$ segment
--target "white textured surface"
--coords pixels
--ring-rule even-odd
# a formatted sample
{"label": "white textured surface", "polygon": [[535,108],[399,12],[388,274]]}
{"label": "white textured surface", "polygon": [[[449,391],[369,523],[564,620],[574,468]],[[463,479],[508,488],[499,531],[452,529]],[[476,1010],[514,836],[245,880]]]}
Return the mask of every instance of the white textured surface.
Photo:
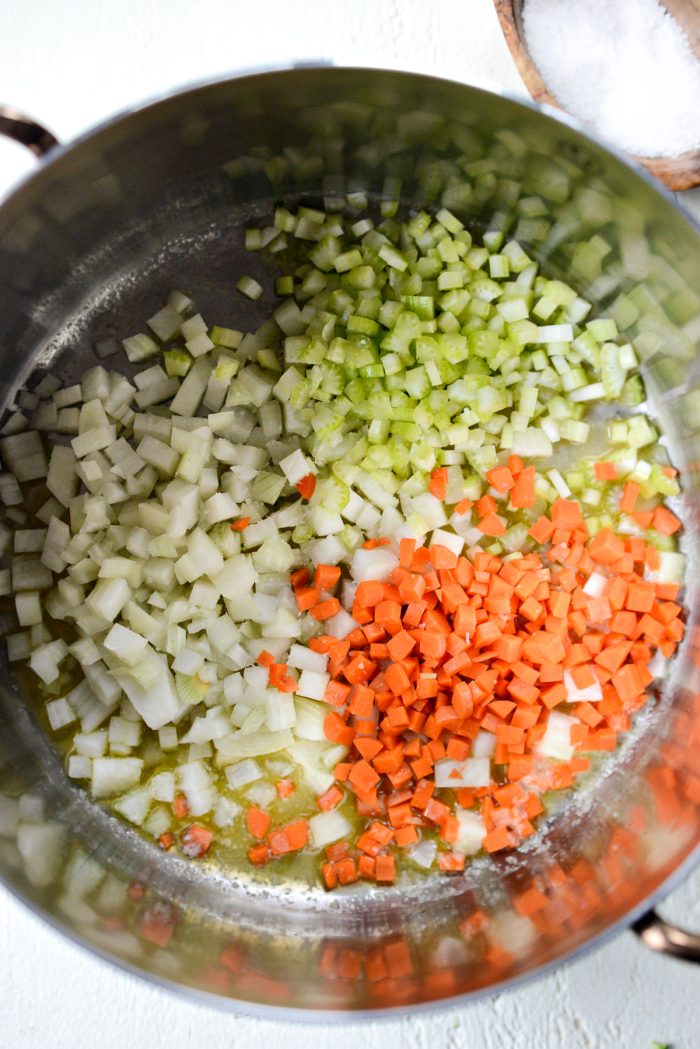
{"label": "white textured surface", "polygon": [[[584,3],[565,5],[559,0],[527,0],[524,9],[524,30],[530,53],[552,95],[590,126],[632,152],[645,156],[672,156],[697,148],[700,134],[698,111],[700,104],[700,64],[678,22],[670,16],[657,0],[624,0],[613,4],[608,0],[588,0]],[[650,67],[659,71],[653,78],[648,75]]]}
{"label": "white textured surface", "polygon": [[[625,932],[597,952],[521,989],[466,1007],[394,1021],[314,1027],[254,1020],[199,1007],[161,992],[94,959],[62,939],[0,889],[0,1043],[14,1049],[180,1049],[191,1046],[213,1049],[242,1049],[261,1044],[294,1049],[355,1049],[359,1042],[369,1049],[650,1049],[653,1040],[672,1043],[675,1049],[697,1048],[700,1007],[697,970],[686,964],[654,957]],[[244,67],[285,62],[292,58],[332,57],[339,62],[405,67],[460,78],[489,78],[523,90],[499,30],[491,0],[323,0],[270,0],[258,6],[236,0],[162,1],[71,0],[70,5],[49,0],[4,0],[0,55],[0,99],[29,111],[65,140],[114,112],[182,83]],[[667,906],[668,912],[700,929],[700,875],[695,875]],[[32,165],[18,147],[0,141],[0,191]],[[685,198],[700,213],[699,193]]]}

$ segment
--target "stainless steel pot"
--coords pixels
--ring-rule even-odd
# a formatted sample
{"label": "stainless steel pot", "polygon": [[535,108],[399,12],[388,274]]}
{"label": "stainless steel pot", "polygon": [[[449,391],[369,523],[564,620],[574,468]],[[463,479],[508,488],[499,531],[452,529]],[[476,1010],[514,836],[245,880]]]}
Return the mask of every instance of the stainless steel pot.
{"label": "stainless steel pot", "polygon": [[[241,272],[251,272],[251,258],[244,256],[242,230],[279,200],[340,204],[348,190],[366,190],[373,200],[398,194],[405,207],[448,205],[476,229],[507,228],[551,275],[572,282],[598,309],[613,313],[643,361],[651,409],[661,420],[683,479],[689,627],[671,682],[592,785],[550,818],[543,832],[514,855],[476,861],[462,877],[435,878],[404,888],[333,893],[218,871],[164,853],[96,806],[68,777],[5,664],[0,681],[0,869],[6,885],[49,921],[99,954],[166,985],[191,988],[250,1011],[313,1015],[417,1008],[488,992],[552,966],[629,923],[654,948],[698,961],[700,938],[672,929],[648,909],[697,859],[700,833],[700,704],[695,559],[700,451],[700,234],[671,197],[634,166],[597,143],[559,115],[480,88],[410,74],[362,69],[306,68],[240,77],[190,89],[108,122],[68,147],[58,147],[50,133],[7,109],[0,114],[0,131],[21,140],[44,159],[0,207],[0,393],[5,404],[32,372],[50,367],[66,379],[83,371],[96,338],[131,334],[173,285],[191,290],[205,314],[232,326],[259,325],[271,301],[241,307],[231,290]],[[573,244],[587,240],[600,263],[581,275],[572,259]]]}

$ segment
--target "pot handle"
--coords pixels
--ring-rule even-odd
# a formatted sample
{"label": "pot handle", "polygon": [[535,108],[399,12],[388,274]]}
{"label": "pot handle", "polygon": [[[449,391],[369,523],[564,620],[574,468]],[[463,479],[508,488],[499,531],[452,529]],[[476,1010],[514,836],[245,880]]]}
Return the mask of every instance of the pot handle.
{"label": "pot handle", "polygon": [[632,925],[632,929],[647,947],[657,952],[696,963],[700,963],[700,935],[691,933],[681,929],[665,921],[653,909],[645,914]]}
{"label": "pot handle", "polygon": [[52,133],[29,117],[11,107],[0,105],[0,134],[12,139],[25,146],[37,157],[41,157],[58,145],[58,141]]}

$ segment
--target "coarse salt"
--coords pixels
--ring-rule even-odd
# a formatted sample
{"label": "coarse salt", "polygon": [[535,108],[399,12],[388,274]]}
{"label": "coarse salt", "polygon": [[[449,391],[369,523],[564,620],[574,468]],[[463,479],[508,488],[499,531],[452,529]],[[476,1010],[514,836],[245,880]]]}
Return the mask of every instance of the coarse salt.
{"label": "coarse salt", "polygon": [[528,49],[546,85],[558,102],[618,147],[641,156],[673,156],[700,147],[700,64],[679,24],[654,0],[526,0],[522,16]]}

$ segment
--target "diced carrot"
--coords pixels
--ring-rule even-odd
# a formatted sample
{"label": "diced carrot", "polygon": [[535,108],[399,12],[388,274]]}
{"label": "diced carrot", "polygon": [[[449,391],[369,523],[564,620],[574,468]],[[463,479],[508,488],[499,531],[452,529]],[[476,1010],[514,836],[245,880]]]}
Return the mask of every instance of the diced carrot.
{"label": "diced carrot", "polygon": [[425,574],[424,579],[427,589],[431,591],[436,591],[440,585],[441,579],[446,579],[448,582],[451,578],[447,573],[457,567],[458,557],[453,551],[440,544],[432,544],[429,549],[430,560],[436,572],[431,571]]}
{"label": "diced carrot", "polygon": [[321,635],[323,636],[313,637],[309,640],[308,645],[311,650],[325,655],[329,650],[331,646],[337,642],[337,638],[327,635]]}
{"label": "diced carrot", "polygon": [[310,614],[319,621],[324,621],[338,614],[341,610],[341,605],[337,598],[333,597],[319,602],[310,609]]}
{"label": "diced carrot", "polygon": [[519,613],[527,619],[532,622],[536,621],[544,612],[543,606],[530,595],[520,606]]}
{"label": "diced carrot", "polygon": [[270,850],[267,844],[258,844],[260,845],[251,846],[247,852],[248,858],[253,865],[264,865],[270,857]]}
{"label": "diced carrot", "polygon": [[396,579],[399,598],[404,603],[419,601],[424,597],[427,586],[426,577],[401,570],[397,570],[394,574],[395,579],[400,571],[402,572],[400,578]]}
{"label": "diced carrot", "polygon": [[424,809],[426,819],[430,819],[434,823],[443,823],[450,814],[449,808],[436,798],[431,797]]}
{"label": "diced carrot", "polygon": [[407,631],[401,630],[391,638],[387,645],[389,657],[397,663],[402,661],[413,649],[416,643]]}
{"label": "diced carrot", "polygon": [[250,516],[244,516],[233,521],[230,526],[233,531],[242,531],[246,529],[250,523],[251,519]]}
{"label": "diced carrot", "polygon": [[354,738],[355,732],[350,726],[346,725],[342,718],[334,712],[327,715],[324,721],[324,732],[327,739],[333,742],[346,746],[350,746]]}
{"label": "diced carrot", "polygon": [[489,705],[489,712],[494,713],[500,718],[505,719],[514,711],[515,705],[513,702],[505,700],[493,700]]}
{"label": "diced carrot", "polygon": [[465,858],[464,854],[456,852],[442,852],[438,854],[438,865],[441,871],[457,873],[463,871],[465,866]]}
{"label": "diced carrot", "polygon": [[395,694],[399,694],[403,692],[410,686],[410,682],[403,664],[394,663],[389,666],[385,672],[385,679],[388,686]]}
{"label": "diced carrot", "polygon": [[598,462],[594,464],[594,470],[597,481],[616,481],[618,476],[616,464],[612,462],[607,461],[603,462]]}
{"label": "diced carrot", "polygon": [[515,838],[509,829],[505,826],[500,826],[495,828],[486,835],[483,841],[483,845],[487,852],[495,852],[510,847],[515,844]]}
{"label": "diced carrot", "polygon": [[513,664],[518,660],[522,646],[522,640],[519,636],[506,634],[501,634],[495,639],[494,646],[494,651],[497,656],[509,664]]}
{"label": "diced carrot", "polygon": [[351,686],[339,681],[331,680],[328,684],[324,693],[323,701],[335,706],[343,706],[347,699],[351,691]]}
{"label": "diced carrot", "polygon": [[303,849],[308,842],[308,823],[304,820],[298,820],[283,827],[271,831],[268,838],[270,851],[276,856]]}
{"label": "diced carrot", "polygon": [[447,757],[452,760],[459,761],[463,761],[469,756],[470,746],[466,741],[455,736],[450,739],[447,746]]}
{"label": "diced carrot", "polygon": [[496,511],[498,505],[493,497],[487,494],[478,499],[476,503],[476,512],[479,518]]}
{"label": "diced carrot", "polygon": [[523,652],[526,658],[536,665],[548,662],[562,662],[565,652],[563,644],[559,637],[540,630],[528,637],[523,643]]}
{"label": "diced carrot", "polygon": [[400,539],[399,547],[400,553],[400,565],[405,568],[410,568],[416,547],[416,541],[410,538]]}
{"label": "diced carrot", "polygon": [[491,487],[500,493],[503,494],[512,489],[515,483],[513,476],[509,468],[505,466],[500,466],[487,471],[485,475]]}
{"label": "diced carrot", "polygon": [[528,534],[537,542],[542,544],[548,541],[554,530],[554,526],[551,520],[545,516],[541,516],[531,527]]}
{"label": "diced carrot", "polygon": [[415,571],[421,571],[425,566],[430,557],[427,549],[423,546],[417,548],[414,553],[410,567]]}
{"label": "diced carrot", "polygon": [[351,643],[349,637],[347,637],[341,641],[333,638],[325,650],[328,654],[329,664],[333,669],[345,663],[350,651]]}
{"label": "diced carrot", "polygon": [[341,573],[341,569],[337,566],[322,564],[318,564],[314,573],[314,586],[320,590],[329,591],[338,583]]}
{"label": "diced carrot", "polygon": [[316,486],[316,477],[312,472],[300,480],[295,486],[299,492],[303,499],[309,500],[314,493]]}
{"label": "diced carrot", "polygon": [[568,612],[570,607],[571,601],[570,595],[561,591],[555,591],[550,596],[548,600],[551,614],[556,617],[564,617]]}
{"label": "diced carrot", "polygon": [[531,466],[525,468],[520,471],[510,492],[510,504],[513,509],[529,508],[533,506],[535,502],[535,468]]}
{"label": "diced carrot", "polygon": [[292,676],[287,673],[287,664],[282,664],[272,663],[268,669],[270,686],[282,692],[294,692],[297,686],[297,682]]}
{"label": "diced carrot", "polygon": [[574,714],[586,725],[594,728],[603,720],[603,716],[599,713],[593,705],[587,702],[577,704],[574,710]]}
{"label": "diced carrot", "polygon": [[295,597],[299,611],[303,612],[308,611],[313,608],[319,603],[321,596],[320,590],[314,587],[308,586],[301,586],[295,590]]}
{"label": "diced carrot", "polygon": [[636,482],[628,481],[624,487],[620,505],[621,512],[628,514],[632,514],[635,508],[636,503],[640,493],[640,487]]}
{"label": "diced carrot", "polygon": [[658,550],[652,546],[647,546],[645,553],[645,562],[651,572],[655,572],[659,570],[661,562]]}
{"label": "diced carrot", "polygon": [[530,704],[536,703],[540,694],[540,690],[533,685],[529,685],[515,678],[508,685],[509,694],[517,701],[521,703]]}
{"label": "diced carrot", "polygon": [[357,653],[353,657],[342,669],[347,681],[354,685],[371,679],[376,669],[376,664],[361,653]]}
{"label": "diced carrot", "polygon": [[660,506],[654,511],[653,520],[653,528],[662,535],[670,536],[680,529],[681,524],[677,517],[669,510],[665,506]]}
{"label": "diced carrot", "polygon": [[577,528],[583,523],[583,519],[581,509],[578,503],[573,500],[560,497],[552,504],[550,513],[552,522],[555,528],[570,530]]}
{"label": "diced carrot", "polygon": [[647,529],[651,527],[653,516],[653,511],[649,510],[650,511],[634,511],[631,515],[632,519],[643,529]]}
{"label": "diced carrot", "polygon": [[358,873],[360,877],[370,880],[374,880],[376,875],[376,862],[374,858],[366,854],[360,856],[357,862]]}
{"label": "diced carrot", "polygon": [[596,534],[589,544],[589,554],[594,561],[603,564],[610,564],[620,558],[624,552],[624,543],[608,529],[604,528]]}
{"label": "diced carrot", "polygon": [[492,511],[481,518],[476,527],[486,536],[495,537],[505,534],[506,528],[504,520]]}
{"label": "diced carrot", "polygon": [[345,858],[349,855],[349,847],[347,841],[339,841],[327,846],[325,850],[325,854],[328,860],[335,862]]}
{"label": "diced carrot", "polygon": [[384,597],[384,584],[374,580],[363,580],[358,584],[355,595],[355,602],[364,607],[369,608],[373,607],[380,603]]}
{"label": "diced carrot", "polygon": [[354,686],[352,693],[352,697],[348,705],[348,711],[357,718],[362,718],[367,719],[371,717],[374,706],[375,690],[359,683]]}
{"label": "diced carrot", "polygon": [[602,728],[595,731],[589,731],[585,747],[589,751],[605,751],[615,749],[617,741],[617,733],[611,729]]}
{"label": "diced carrot", "polygon": [[[362,757],[371,762],[383,749],[383,745],[379,740],[365,736],[356,735],[354,741],[355,747]],[[407,726],[404,725],[398,725],[391,728],[402,730]],[[409,717],[406,714],[406,723]],[[356,722],[356,730],[359,724]]]}
{"label": "diced carrot", "polygon": [[348,780],[355,788],[364,791],[369,791],[378,783],[380,778],[378,773],[372,768],[366,760],[362,759],[355,763],[350,772]]}
{"label": "diced carrot", "polygon": [[415,826],[410,825],[406,825],[396,829],[395,834],[395,840],[397,845],[401,847],[408,847],[414,844],[418,841],[418,832]]}
{"label": "diced carrot", "polygon": [[497,727],[496,732],[496,737],[499,742],[511,746],[519,744],[523,741],[525,734],[525,729],[511,725],[504,724]]}
{"label": "diced carrot", "polygon": [[375,860],[375,875],[377,882],[386,883],[393,883],[396,877],[394,856],[379,854]]}
{"label": "diced carrot", "polygon": [[331,862],[327,862],[322,865],[321,870],[326,889],[331,890],[337,886],[338,881],[335,864]]}
{"label": "diced carrot", "polygon": [[213,835],[212,831],[200,824],[195,823],[184,829],[181,834],[182,850],[185,855],[190,858],[198,858],[203,856],[208,852],[213,840]]}
{"label": "diced carrot", "polygon": [[566,701],[567,697],[567,691],[564,685],[560,683],[557,683],[542,691],[540,696],[541,700],[548,709],[551,709],[560,703]]}
{"label": "diced carrot", "polygon": [[419,633],[419,648],[420,652],[427,660],[436,661],[441,660],[447,651],[448,645],[448,639],[444,633],[429,629],[426,624],[426,628]]}
{"label": "diced carrot", "polygon": [[518,660],[513,663],[511,668],[515,676],[527,684],[531,685],[535,684],[542,673],[542,667],[539,672],[535,668],[528,665],[521,660]]}
{"label": "diced carrot", "polygon": [[631,611],[638,612],[650,612],[654,604],[654,592],[653,587],[640,581],[639,583],[629,584],[625,604],[626,608]]}
{"label": "diced carrot", "polygon": [[322,811],[328,811],[336,807],[343,799],[343,792],[335,785],[317,798],[317,804]]}
{"label": "diced carrot", "polygon": [[516,755],[511,755],[508,763],[508,773],[511,780],[515,781],[523,778],[531,774],[533,767],[533,755],[528,754],[520,756]]}
{"label": "diced carrot", "polygon": [[249,831],[253,836],[259,839],[264,839],[268,831],[271,821],[270,814],[255,806],[250,806],[246,812],[246,824]]}
{"label": "diced carrot", "polygon": [[387,845],[394,840],[394,831],[385,825],[376,821],[370,825],[368,832],[374,838],[382,845]]}
{"label": "diced carrot", "polygon": [[436,469],[431,473],[430,478],[429,490],[432,495],[441,501],[444,501],[447,491],[448,475],[446,467],[441,467]]}
{"label": "diced carrot", "polygon": [[292,850],[297,851],[305,847],[308,841],[308,824],[306,820],[301,819],[287,825],[286,829],[287,839]]}
{"label": "diced carrot", "polygon": [[619,697],[623,703],[627,700],[634,699],[644,691],[644,685],[640,675],[639,668],[633,664],[627,664],[622,667],[613,675],[612,682]]}
{"label": "diced carrot", "polygon": [[303,567],[294,571],[290,575],[290,582],[294,588],[308,584],[310,580],[309,568]]}
{"label": "diced carrot", "polygon": [[190,813],[189,805],[184,795],[177,794],[171,806],[174,816],[178,819],[183,819]]}
{"label": "diced carrot", "polygon": [[345,885],[357,881],[359,876],[355,862],[352,858],[347,858],[336,863],[335,868],[338,883]]}

